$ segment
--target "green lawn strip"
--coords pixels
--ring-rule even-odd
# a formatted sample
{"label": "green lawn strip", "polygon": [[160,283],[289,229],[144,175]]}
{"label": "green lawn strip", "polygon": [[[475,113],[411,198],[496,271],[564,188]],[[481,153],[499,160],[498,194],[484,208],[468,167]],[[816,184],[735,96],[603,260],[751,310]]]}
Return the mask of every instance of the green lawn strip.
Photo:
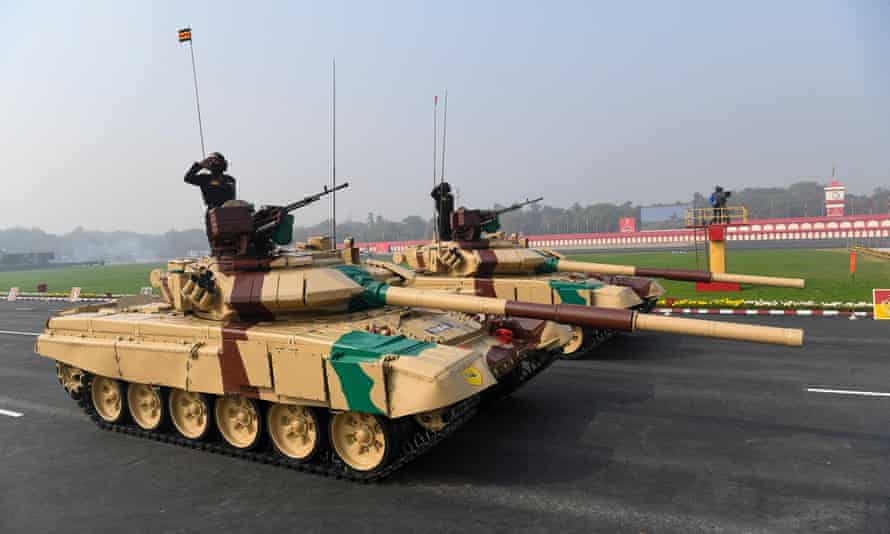
{"label": "green lawn strip", "polygon": [[[890,288],[890,261],[858,254],[855,282],[851,281],[849,270],[849,252],[844,249],[816,250],[732,250],[730,245],[727,255],[727,271],[733,273],[802,278],[806,280],[806,289],[792,289],[755,286],[742,286],[741,292],[696,292],[694,283],[660,280],[667,292],[664,298],[707,300],[731,299],[784,301],[847,302],[872,301],[872,288]],[[701,269],[706,268],[706,256],[700,252],[697,266],[695,253],[644,252],[640,253],[611,253],[576,255],[572,256],[573,260],[668,268]]]}
{"label": "green lawn strip", "polygon": [[35,270],[0,272],[0,291],[6,292],[12,287],[18,287],[20,292],[36,292],[38,283],[46,283],[48,292],[57,292],[68,293],[72,287],[81,287],[82,293],[90,293],[137,294],[142,287],[150,285],[149,275],[152,269],[163,267],[163,264],[129,264],[125,265],[82,266]]}
{"label": "green lawn strip", "polygon": [[[742,292],[712,293],[697,293],[694,283],[659,280],[668,292],[664,298],[706,300],[726,299],[833,302],[871,302],[871,288],[890,288],[890,261],[859,254],[857,258],[857,271],[855,283],[851,282],[849,271],[849,253],[844,249],[818,250],[732,250],[731,245],[728,254],[728,271],[734,273],[806,278],[807,287],[803,290],[748,286],[743,286]],[[27,271],[0,272],[0,292],[16,286],[23,292],[34,292],[38,283],[47,283],[49,291],[66,293],[74,286],[81,287],[84,293],[138,293],[141,287],[149,285],[149,274],[152,269],[164,266],[160,264],[132,264],[128,265],[89,266]],[[656,267],[693,269],[706,267],[706,257],[700,253],[698,266],[695,253],[643,252],[639,253],[606,253],[569,256],[574,260]]]}

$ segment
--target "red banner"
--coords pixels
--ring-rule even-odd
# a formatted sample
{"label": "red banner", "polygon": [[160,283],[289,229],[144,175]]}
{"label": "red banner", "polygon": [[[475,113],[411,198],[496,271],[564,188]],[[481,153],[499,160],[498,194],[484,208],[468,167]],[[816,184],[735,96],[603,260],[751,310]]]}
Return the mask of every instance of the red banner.
{"label": "red banner", "polygon": [[856,272],[856,251],[851,250],[850,254],[850,258],[849,269],[850,273],[853,274]]}
{"label": "red banner", "polygon": [[619,219],[619,231],[622,233],[629,233],[636,232],[636,219],[633,217],[624,217]]}

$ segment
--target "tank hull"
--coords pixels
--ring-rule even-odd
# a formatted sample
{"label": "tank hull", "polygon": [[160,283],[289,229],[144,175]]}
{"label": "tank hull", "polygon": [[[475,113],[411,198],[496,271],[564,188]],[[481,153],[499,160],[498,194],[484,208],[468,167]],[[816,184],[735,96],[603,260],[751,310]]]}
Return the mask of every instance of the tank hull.
{"label": "tank hull", "polygon": [[[199,442],[211,448],[246,455],[276,455],[284,464],[363,481],[384,476],[416,454],[417,448],[401,450],[407,440],[432,445],[470,415],[482,398],[506,394],[547,366],[570,335],[569,331],[537,320],[514,321],[508,325],[513,335],[507,344],[490,333],[501,323],[483,324],[468,316],[392,308],[310,317],[294,317],[259,323],[236,322],[220,323],[146,306],[129,309],[87,307],[53,316],[36,343],[34,352],[56,361],[63,387],[101,427],[184,444]],[[331,454],[300,458],[280,454],[272,427],[282,411],[312,414],[318,425],[330,424],[328,449],[339,443],[332,435],[343,414],[374,418],[369,428],[384,428],[388,449],[400,449],[372,469],[364,470]],[[178,421],[176,399],[193,399],[211,423],[207,433],[189,433],[188,407]],[[254,423],[257,443],[274,442],[276,447],[255,447],[253,441],[237,439]],[[132,390],[156,400],[152,413],[144,412]],[[157,428],[145,422],[159,413]],[[224,414],[233,414],[231,424]],[[173,425],[160,425],[162,419]]]}

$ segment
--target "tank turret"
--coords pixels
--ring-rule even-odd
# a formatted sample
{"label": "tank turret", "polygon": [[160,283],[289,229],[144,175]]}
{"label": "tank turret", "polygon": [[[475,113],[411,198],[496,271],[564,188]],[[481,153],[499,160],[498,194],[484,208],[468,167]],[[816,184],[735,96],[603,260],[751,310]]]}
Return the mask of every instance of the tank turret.
{"label": "tank turret", "polygon": [[778,287],[805,288],[804,279],[723,273],[695,270],[653,268],[566,260],[556,253],[547,250],[522,248],[518,240],[506,239],[489,239],[472,242],[447,242],[433,243],[419,247],[411,247],[394,255],[395,262],[405,261],[413,269],[432,274],[463,276],[514,274],[578,273],[592,275],[646,277],[695,282],[727,282]]}
{"label": "tank turret", "polygon": [[721,322],[659,317],[646,317],[634,311],[567,304],[544,304],[469,295],[450,294],[392,285],[393,273],[385,269],[346,264],[336,259],[323,263],[311,256],[280,256],[273,261],[238,265],[212,260],[172,263],[173,271],[153,273],[153,283],[160,288],[166,301],[180,312],[191,311],[201,317],[216,321],[238,321],[267,320],[290,313],[354,310],[386,306],[435,309],[443,311],[536,319],[570,325],[613,329],[623,331],[645,330],[795,346],[802,345],[802,330],[734,324]]}
{"label": "tank turret", "polygon": [[504,252],[504,249],[527,248],[528,242],[519,238],[505,239],[497,232],[500,228],[499,216],[503,214],[543,200],[539,198],[515,204],[500,210],[473,210],[461,208],[455,211],[444,211],[439,208],[442,203],[436,203],[437,217],[440,221],[447,221],[445,228],[452,238],[423,247],[410,247],[405,251],[397,253],[394,259],[398,264],[406,260],[413,269],[434,274],[449,274],[457,276],[473,276],[495,274],[520,274],[579,273],[591,275],[652,277],[672,280],[698,282],[723,282],[793,288],[803,288],[806,282],[802,279],[723,273],[695,270],[647,268],[623,265],[568,261],[549,251],[540,251],[547,260],[546,264],[528,254]]}

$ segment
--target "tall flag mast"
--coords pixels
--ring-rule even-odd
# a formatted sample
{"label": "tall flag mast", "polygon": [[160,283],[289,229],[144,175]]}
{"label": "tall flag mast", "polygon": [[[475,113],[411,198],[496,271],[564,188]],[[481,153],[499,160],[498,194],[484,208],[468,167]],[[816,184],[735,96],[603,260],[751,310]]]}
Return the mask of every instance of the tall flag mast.
{"label": "tall flag mast", "polygon": [[206,156],[203,127],[200,106],[195,56],[192,40],[192,32],[190,27],[186,27],[178,30],[178,39],[180,43],[188,42],[191,55],[191,59],[193,74],[197,115],[198,122],[202,156]]}

